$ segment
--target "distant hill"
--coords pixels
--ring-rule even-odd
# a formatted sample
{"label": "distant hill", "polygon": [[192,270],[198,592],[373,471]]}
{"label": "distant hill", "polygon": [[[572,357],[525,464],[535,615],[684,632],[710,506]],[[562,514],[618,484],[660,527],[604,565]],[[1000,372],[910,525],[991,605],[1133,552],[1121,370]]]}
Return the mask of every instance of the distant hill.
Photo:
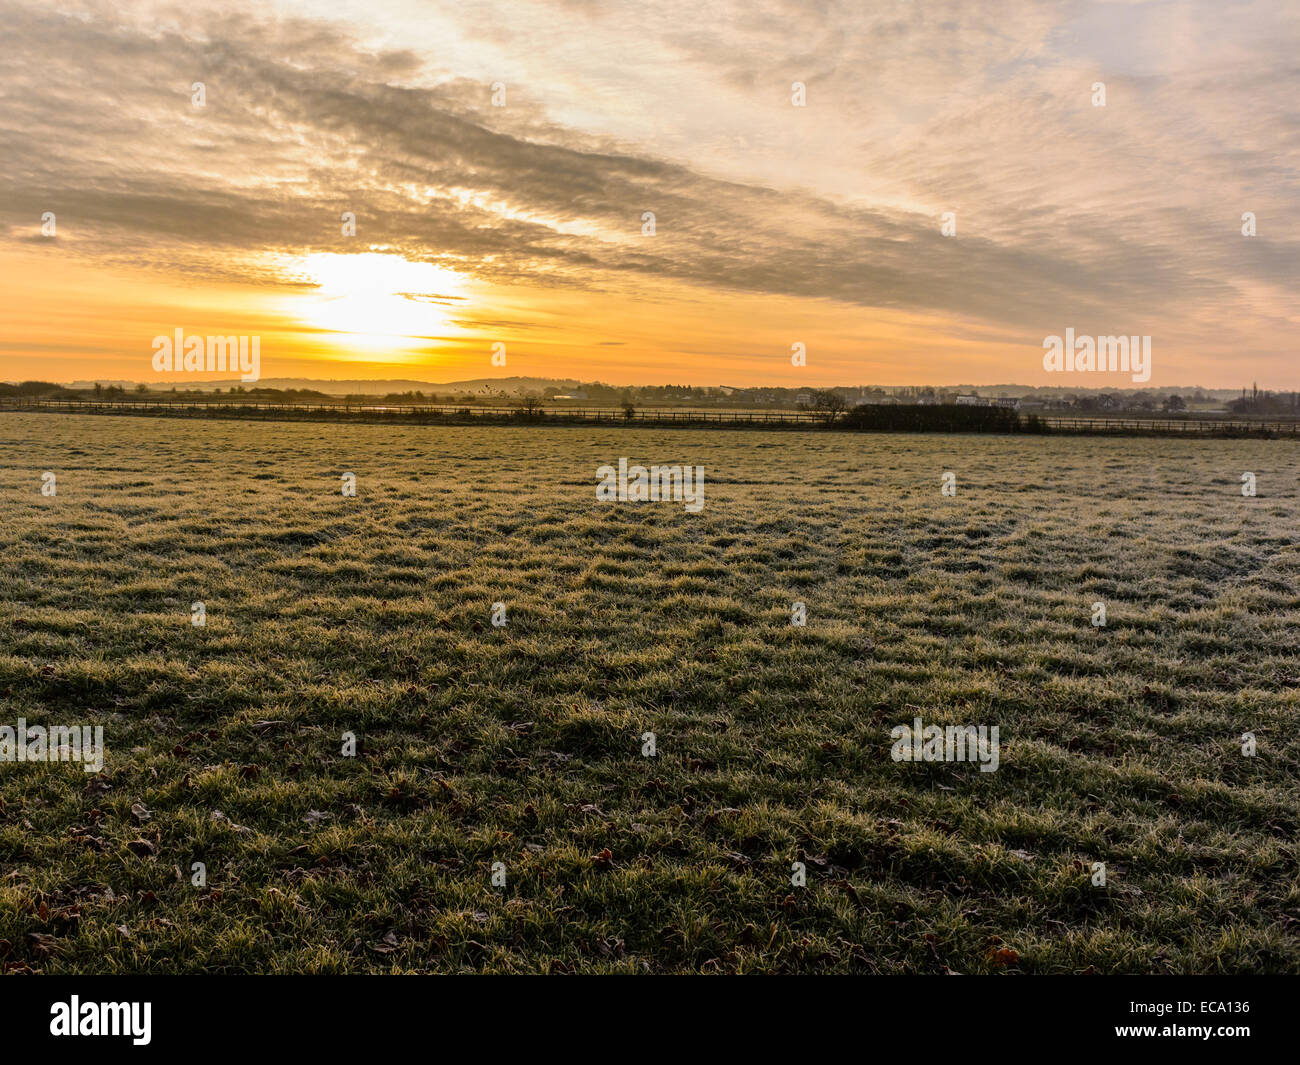
{"label": "distant hill", "polygon": [[[540,392],[549,387],[565,390],[575,389],[580,385],[577,380],[527,377],[502,377],[449,382],[435,382],[399,379],[328,380],[293,378],[264,378],[244,388],[307,389],[331,395],[359,394],[380,395],[412,391],[453,391],[458,394],[481,392],[486,394]],[[203,390],[220,387],[223,391],[239,383],[236,379],[203,381],[176,380],[152,385],[163,389],[176,385],[183,388]],[[98,384],[132,389],[137,382],[122,380],[100,380]],[[75,381],[65,386],[72,389],[93,389],[95,381]]]}
{"label": "distant hill", "polygon": [[[793,402],[817,390],[821,386],[656,386],[618,385],[574,379],[515,376],[439,382],[409,379],[354,379],[266,378],[241,387],[245,390],[311,391],[331,396],[356,395],[381,396],[420,392],[428,396],[481,398],[487,401],[503,395],[513,398],[524,394],[575,393],[591,402],[616,403],[629,394],[635,402],[678,403],[727,401],[756,403]],[[893,395],[904,401],[938,393],[976,393],[981,396],[1033,397],[1040,400],[1107,393],[1122,397],[1200,394],[1199,402],[1226,402],[1241,397],[1242,390],[1193,386],[1121,387],[1080,376],[1060,385],[1036,386],[1011,383],[994,385],[876,386],[829,386],[841,392],[851,404],[868,400],[868,393]],[[240,383],[230,378],[204,381],[180,379],[148,383],[152,391],[229,391]],[[89,393],[97,385],[134,392],[137,381],[104,379],[97,381],[77,380],[61,387]],[[9,382],[5,387],[15,387],[19,382]]]}

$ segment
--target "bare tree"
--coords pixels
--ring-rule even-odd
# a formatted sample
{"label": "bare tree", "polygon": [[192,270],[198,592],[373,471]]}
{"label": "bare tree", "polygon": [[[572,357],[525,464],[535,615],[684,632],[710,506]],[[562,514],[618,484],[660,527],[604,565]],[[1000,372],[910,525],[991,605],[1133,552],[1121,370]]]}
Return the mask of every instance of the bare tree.
{"label": "bare tree", "polygon": [[814,393],[812,400],[812,409],[827,421],[833,421],[847,409],[847,401],[839,394],[831,390],[821,390]]}
{"label": "bare tree", "polygon": [[520,412],[531,418],[541,417],[543,410],[543,399],[535,392],[529,392],[522,395],[519,400],[517,406]]}

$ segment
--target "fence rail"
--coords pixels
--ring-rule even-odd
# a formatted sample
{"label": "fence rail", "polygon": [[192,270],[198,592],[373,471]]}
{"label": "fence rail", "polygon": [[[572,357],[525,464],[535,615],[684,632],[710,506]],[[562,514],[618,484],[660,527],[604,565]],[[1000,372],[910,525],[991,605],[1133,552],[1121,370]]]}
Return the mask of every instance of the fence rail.
{"label": "fence rail", "polygon": [[1300,420],[1277,420],[1230,418],[1124,417],[1126,418],[1038,415],[1038,419],[1054,431],[1098,433],[1158,433],[1201,435],[1232,433],[1269,433],[1293,436],[1300,435]]}
{"label": "fence rail", "polygon": [[630,412],[620,408],[540,406],[527,411],[519,407],[470,404],[422,404],[343,401],[319,402],[168,399],[164,398],[91,400],[17,398],[0,399],[0,410],[34,410],[79,413],[176,414],[210,412],[260,416],[320,413],[360,416],[369,415],[397,418],[422,416],[451,418],[522,419],[529,417],[558,420],[621,422],[630,421],[724,424],[825,424],[826,416],[812,411],[735,411],[645,407]]}
{"label": "fence rail", "polygon": [[[645,407],[632,410],[596,407],[542,406],[533,409],[465,404],[412,404],[408,403],[253,401],[153,397],[73,400],[12,397],[0,400],[0,411],[23,411],[154,416],[202,416],[283,420],[315,420],[325,417],[369,421],[427,423],[468,421],[647,424],[689,426],[800,428],[836,429],[836,419],[821,412],[708,410]],[[1020,414],[1021,424],[1028,427],[1030,416],[1048,432],[1126,435],[1278,435],[1300,438],[1300,419],[1261,419],[1170,416],[1091,416]]]}

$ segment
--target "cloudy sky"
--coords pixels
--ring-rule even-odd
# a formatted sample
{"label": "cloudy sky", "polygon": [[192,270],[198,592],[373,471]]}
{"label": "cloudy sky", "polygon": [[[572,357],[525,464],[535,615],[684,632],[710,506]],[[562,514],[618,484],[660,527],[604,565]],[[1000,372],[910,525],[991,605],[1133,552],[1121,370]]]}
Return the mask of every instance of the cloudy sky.
{"label": "cloudy sky", "polygon": [[[280,0],[171,3],[0,0],[0,379],[152,379],[152,337],[173,332],[260,335],[263,377],[458,379],[518,375],[715,384],[1084,383],[1043,372],[1043,338],[1055,334],[1152,336],[1153,385],[1300,388],[1300,5],[1287,2],[1026,3],[1019,0],[456,0]],[[1089,384],[1131,385],[1126,376],[1089,375]],[[790,365],[794,343],[806,345],[807,366]],[[493,344],[505,344],[506,367],[492,366]],[[1253,213],[1257,235],[1243,236],[1243,213]],[[793,83],[805,85],[806,106],[793,105]]]}

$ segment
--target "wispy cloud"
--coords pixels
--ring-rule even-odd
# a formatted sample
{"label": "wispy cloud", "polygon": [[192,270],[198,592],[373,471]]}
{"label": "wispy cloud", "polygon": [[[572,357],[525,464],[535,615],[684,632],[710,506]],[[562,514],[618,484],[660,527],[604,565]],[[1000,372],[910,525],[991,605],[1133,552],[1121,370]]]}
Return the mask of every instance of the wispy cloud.
{"label": "wispy cloud", "polygon": [[[1282,332],[1298,323],[1300,121],[1295,117],[1297,18],[1282,5],[1154,4],[885,3],[865,13],[852,4],[480,4],[422,23],[414,6],[337,3],[324,19],[288,2],[275,17],[249,10],[89,4],[64,9],[0,0],[0,30],[9,44],[0,60],[0,231],[16,244],[35,234],[42,211],[56,211],[65,254],[205,278],[285,285],[273,257],[346,250],[339,214],[356,212],[358,241],[493,283],[590,289],[661,282],[918,314],[1014,337],[1076,325],[1082,330],[1166,333],[1185,345],[1244,343],[1260,358],[1283,354]],[[490,68],[505,69],[509,106],[492,108]],[[809,107],[790,106],[791,81],[808,85]],[[1240,236],[1241,212],[1257,212],[1259,236]],[[940,235],[940,212],[956,212],[958,236]],[[1106,83],[1107,106],[1091,106],[1094,81]],[[194,81],[205,83],[207,106],[190,105]],[[657,234],[641,236],[642,212],[654,211]]]}

